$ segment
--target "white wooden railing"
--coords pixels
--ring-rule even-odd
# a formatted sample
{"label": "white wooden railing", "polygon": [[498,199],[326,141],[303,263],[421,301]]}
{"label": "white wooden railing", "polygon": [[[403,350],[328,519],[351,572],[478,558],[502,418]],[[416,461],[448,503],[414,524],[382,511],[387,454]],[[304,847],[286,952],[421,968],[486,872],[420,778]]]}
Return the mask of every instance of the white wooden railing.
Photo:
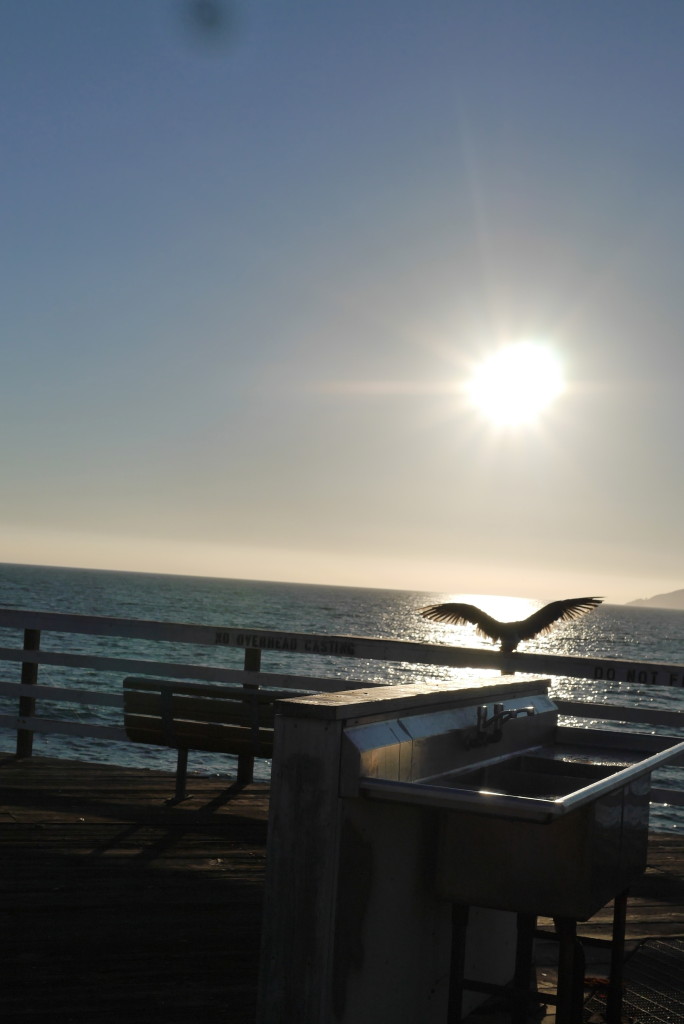
{"label": "white wooden railing", "polygon": [[[95,737],[114,742],[127,740],[122,723],[122,693],[84,684],[83,679],[102,672],[121,677],[131,674],[229,684],[330,692],[384,684],[381,667],[372,679],[354,679],[353,664],[344,676],[292,674],[268,670],[269,656],[277,656],[279,663],[290,656],[307,655],[323,659],[338,658],[439,666],[460,669],[493,670],[609,681],[684,688],[684,665],[677,665],[525,653],[503,655],[496,651],[353,636],[336,636],[103,617],[0,608],[0,630],[9,631],[14,644],[0,647],[0,662],[7,663],[0,679],[0,697],[12,705],[0,715],[0,727],[17,731],[17,756],[31,756],[33,733],[57,733],[83,737]],[[591,721],[632,723],[664,730],[684,730],[684,712],[655,710],[617,704],[556,700],[561,714]],[[149,649],[150,644],[202,647],[205,663],[152,659],[138,654],[122,656],[74,650],[80,637],[105,638],[111,646],[120,638]],[[39,702],[114,708],[115,725],[81,722],[61,709],[48,715],[38,713]],[[40,665],[69,670],[69,685],[46,685],[38,679]],[[684,805],[684,786],[680,789],[653,789],[652,800]],[[227,647],[244,650],[242,667],[228,667],[219,663]],[[648,744],[649,736],[640,736],[640,745]],[[651,740],[655,751],[659,739],[654,735]]]}

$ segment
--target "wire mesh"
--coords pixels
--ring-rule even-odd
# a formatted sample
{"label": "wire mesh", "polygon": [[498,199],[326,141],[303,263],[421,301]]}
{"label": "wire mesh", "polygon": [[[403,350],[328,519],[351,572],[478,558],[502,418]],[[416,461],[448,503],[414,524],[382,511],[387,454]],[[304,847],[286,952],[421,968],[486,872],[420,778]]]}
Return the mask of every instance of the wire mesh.
{"label": "wire mesh", "polygon": [[[622,1018],[634,1024],[680,1024],[684,1019],[684,939],[652,939],[643,943],[628,960],[625,966],[625,974]],[[605,991],[593,994],[585,1005],[584,1024],[597,1024],[604,1019],[605,1003]]]}

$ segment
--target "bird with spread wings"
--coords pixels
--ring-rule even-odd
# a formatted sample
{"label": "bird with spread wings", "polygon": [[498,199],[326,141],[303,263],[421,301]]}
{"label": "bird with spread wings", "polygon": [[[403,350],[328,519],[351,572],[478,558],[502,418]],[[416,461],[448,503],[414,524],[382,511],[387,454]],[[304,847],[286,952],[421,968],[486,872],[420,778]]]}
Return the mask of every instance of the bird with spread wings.
{"label": "bird with spread wings", "polygon": [[478,634],[495,642],[501,642],[501,653],[512,653],[521,641],[528,640],[548,632],[558,623],[576,618],[592,610],[604,600],[598,597],[583,597],[555,601],[546,605],[522,621],[500,622],[473,604],[455,602],[432,605],[422,609],[420,613],[423,617],[436,621],[458,625],[471,624],[475,626]]}

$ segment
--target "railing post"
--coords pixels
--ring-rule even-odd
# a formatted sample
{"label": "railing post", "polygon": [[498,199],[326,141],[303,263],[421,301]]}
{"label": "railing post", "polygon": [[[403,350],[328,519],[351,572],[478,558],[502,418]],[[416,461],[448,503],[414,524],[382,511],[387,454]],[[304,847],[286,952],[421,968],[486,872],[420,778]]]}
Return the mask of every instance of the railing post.
{"label": "railing post", "polygon": [[[253,780],[254,762],[254,756],[250,754],[240,754],[238,758],[237,782],[241,784],[251,783]],[[257,648],[245,648],[244,666],[245,672],[259,672],[261,663],[261,651]],[[258,689],[258,685],[255,684],[245,683],[243,688],[247,690],[253,690]]]}
{"label": "railing post", "polygon": [[[31,757],[33,744],[33,730],[20,728],[17,732],[16,758]],[[38,673],[38,663],[22,662],[21,677],[21,685],[33,685],[37,683]],[[24,629],[23,651],[38,651],[40,646],[40,630]],[[35,712],[35,697],[21,696],[19,700],[19,717],[31,717]]]}

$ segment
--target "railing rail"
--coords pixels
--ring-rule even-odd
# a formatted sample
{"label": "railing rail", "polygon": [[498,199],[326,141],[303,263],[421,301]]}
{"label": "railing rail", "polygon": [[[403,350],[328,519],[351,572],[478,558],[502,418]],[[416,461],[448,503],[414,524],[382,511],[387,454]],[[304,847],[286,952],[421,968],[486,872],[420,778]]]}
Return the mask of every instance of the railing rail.
{"label": "railing rail", "polygon": [[553,675],[684,688],[684,664],[676,664],[518,652],[506,656],[495,650],[475,649],[378,638],[285,632],[273,630],[211,626],[14,609],[0,609],[0,628],[124,638],[205,646],[217,648],[230,647],[258,650],[265,653],[270,651],[447,666],[457,668],[493,669],[510,672],[543,672]]}
{"label": "railing rail", "polygon": [[[118,741],[127,739],[122,724],[107,725],[78,721],[51,710],[49,715],[36,713],[39,701],[121,709],[121,694],[92,688],[92,684],[57,685],[38,683],[40,666],[74,670],[74,675],[100,673],[148,675],[207,682],[331,692],[383,684],[385,679],[353,679],[353,668],[347,675],[310,675],[262,670],[261,655],[312,655],[323,659],[338,658],[468,669],[527,673],[680,688],[684,686],[684,665],[526,653],[503,655],[497,651],[397,640],[165,622],[0,608],[0,629],[19,633],[16,645],[0,647],[0,662],[21,666],[19,679],[0,679],[0,698],[15,700],[16,713],[0,713],[0,727],[17,731],[17,756],[30,756],[34,733],[56,733]],[[244,650],[242,668],[145,657],[69,650],[81,636],[136,641],[146,644],[174,644],[174,653],[188,645],[221,651],[231,647]],[[561,714],[598,721],[616,721],[684,730],[684,712],[662,711],[618,704],[557,700]],[[669,802],[684,804],[684,788],[669,792]],[[50,647],[42,646],[46,634],[50,637]]]}

